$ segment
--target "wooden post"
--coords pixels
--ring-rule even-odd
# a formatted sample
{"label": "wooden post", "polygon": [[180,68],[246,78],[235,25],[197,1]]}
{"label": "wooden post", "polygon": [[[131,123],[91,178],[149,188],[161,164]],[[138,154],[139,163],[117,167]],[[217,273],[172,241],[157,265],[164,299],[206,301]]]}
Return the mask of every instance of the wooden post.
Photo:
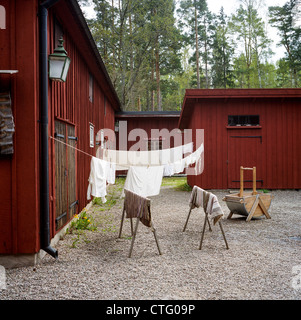
{"label": "wooden post", "polygon": [[252,207],[246,220],[248,223],[251,220],[254,214],[259,202],[259,195],[257,195],[252,206]]}
{"label": "wooden post", "polygon": [[256,167],[253,167],[253,193],[251,194],[255,195],[257,194],[256,187]]}
{"label": "wooden post", "polygon": [[201,238],[199,249],[200,250],[202,249],[202,245],[205,231],[207,219],[207,215],[205,212],[205,216],[203,228]]}
{"label": "wooden post", "polygon": [[151,227],[152,231],[153,232],[156,243],[159,253],[159,255],[163,255],[162,254],[159,244],[157,237],[155,228],[154,227],[152,223]]}
{"label": "wooden post", "polygon": [[244,187],[243,185],[244,183],[243,178],[244,180],[244,176],[243,171],[244,169],[241,165],[240,170],[240,191],[239,196],[242,197],[243,197],[243,191]]}
{"label": "wooden post", "polygon": [[132,253],[135,240],[138,228],[138,224],[139,224],[140,219],[139,216],[136,220],[136,224],[134,232],[132,238],[130,250],[129,254],[129,258],[131,258]]}
{"label": "wooden post", "polygon": [[192,208],[191,206],[187,217],[186,222],[183,229],[183,231],[184,233],[187,226],[188,222],[192,209]]}
{"label": "wooden post", "polygon": [[131,230],[131,234],[133,237],[133,223],[132,218],[130,218]]}
{"label": "wooden post", "polygon": [[222,225],[220,220],[219,222],[219,225],[224,239],[226,246],[227,249],[229,249],[229,248],[226,238]]}
{"label": "wooden post", "polygon": [[123,224],[124,220],[125,212],[125,208],[123,205],[123,209],[121,221],[119,234],[118,238],[121,238]]}

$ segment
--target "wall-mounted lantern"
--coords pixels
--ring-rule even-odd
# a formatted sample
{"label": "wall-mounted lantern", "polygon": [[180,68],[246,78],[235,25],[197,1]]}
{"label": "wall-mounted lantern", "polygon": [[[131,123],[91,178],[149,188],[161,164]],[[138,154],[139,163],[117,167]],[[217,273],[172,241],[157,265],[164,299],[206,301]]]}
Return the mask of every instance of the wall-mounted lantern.
{"label": "wall-mounted lantern", "polygon": [[67,53],[63,45],[64,41],[62,37],[59,40],[59,44],[52,54],[49,55],[49,78],[55,81],[58,81],[65,82],[69,68],[71,60],[67,55]]}

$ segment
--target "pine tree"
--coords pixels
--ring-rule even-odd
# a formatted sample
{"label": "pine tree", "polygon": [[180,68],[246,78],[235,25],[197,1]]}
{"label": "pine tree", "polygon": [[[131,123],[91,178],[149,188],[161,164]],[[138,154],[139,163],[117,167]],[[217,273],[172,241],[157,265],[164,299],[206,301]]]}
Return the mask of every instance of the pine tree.
{"label": "pine tree", "polygon": [[[245,62],[246,82],[246,86],[249,88],[253,86],[258,87],[263,87],[262,79],[262,72],[261,67],[262,63],[262,59],[271,54],[271,50],[269,48],[271,41],[267,36],[265,30],[265,26],[263,20],[259,17],[257,8],[256,7],[257,3],[256,0],[239,0],[242,2],[234,15],[233,13],[230,25],[233,32],[237,37],[238,42],[243,46],[243,55],[240,56],[240,63],[244,57]],[[256,72],[256,80],[254,84],[254,72]],[[250,80],[253,76],[253,81]]]}
{"label": "pine tree", "polygon": [[230,88],[234,86],[233,70],[232,65],[232,57],[234,53],[234,48],[229,39],[229,35],[227,21],[227,16],[225,15],[223,7],[222,7],[218,16],[216,20],[216,26],[212,45],[213,49],[211,63],[212,61],[211,75],[212,73],[212,84],[214,88]]}
{"label": "pine tree", "polygon": [[181,48],[180,34],[175,26],[174,9],[174,0],[93,0],[96,19],[89,21],[90,28],[119,97],[124,110],[145,109],[155,109],[162,110],[162,97],[167,95],[162,93],[161,84],[161,75],[178,72],[181,68],[179,52]]}
{"label": "pine tree", "polygon": [[285,59],[280,62],[282,66],[282,70],[284,70],[284,65],[286,62],[290,71],[290,85],[293,87],[298,87],[300,82],[301,60],[301,28],[294,23],[295,8],[297,4],[298,4],[296,0],[291,0],[287,2],[282,7],[278,6],[269,7],[269,12],[270,20],[269,20],[273,27],[276,27],[281,38],[279,45],[283,45],[286,51],[286,55]]}
{"label": "pine tree", "polygon": [[[208,88],[210,86],[209,71],[209,64],[213,30],[213,15],[209,12],[206,0],[182,0],[180,3],[180,7],[177,12],[180,16],[180,26],[183,31],[184,29],[184,38],[187,45],[194,49],[194,53],[192,56],[191,62],[195,65],[196,75],[196,87],[199,88],[204,87]],[[202,74],[202,66],[204,70],[204,74]]]}
{"label": "pine tree", "polygon": [[[150,16],[151,28],[154,39],[153,46],[153,52],[155,67],[154,65],[155,75],[151,77],[156,79],[157,109],[162,111],[161,75],[177,72],[181,69],[179,51],[181,48],[181,39],[180,34],[175,25],[176,19],[175,21],[174,12],[175,8],[173,0],[153,0],[149,2],[151,15]],[[155,109],[153,105],[151,109]]]}

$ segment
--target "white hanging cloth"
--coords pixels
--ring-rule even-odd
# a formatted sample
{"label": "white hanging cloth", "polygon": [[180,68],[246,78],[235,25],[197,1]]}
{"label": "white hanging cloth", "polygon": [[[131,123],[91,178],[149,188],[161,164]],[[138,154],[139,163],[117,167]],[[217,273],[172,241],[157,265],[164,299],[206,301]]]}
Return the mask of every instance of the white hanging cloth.
{"label": "white hanging cloth", "polygon": [[183,159],[183,154],[187,153],[192,152],[193,148],[193,142],[173,148],[160,150],[142,151],[133,151],[115,150],[107,149],[103,151],[102,159],[106,161],[116,163],[116,170],[125,170],[132,166],[159,166],[177,162]]}
{"label": "white hanging cloth", "polygon": [[[150,151],[126,151],[104,150],[103,155],[104,160],[92,156],[88,188],[87,193],[87,199],[90,200],[92,196],[97,197],[101,197],[103,202],[106,203],[106,183],[115,184],[115,170],[128,170],[127,178],[125,182],[124,189],[131,191],[143,197],[155,196],[159,194],[163,176],[170,176],[174,174],[183,172],[185,168],[195,164],[195,168],[188,168],[194,170],[192,174],[198,174],[202,173],[203,163],[202,153],[204,152],[203,144],[194,152],[182,159],[183,153],[192,152],[193,144],[191,143],[182,146],[169,149]],[[142,163],[144,165],[138,165]]]}
{"label": "white hanging cloth", "polygon": [[99,159],[95,157],[92,157],[91,159],[89,180],[88,178],[89,183],[87,193],[87,199],[90,200],[92,196],[97,197],[101,197],[103,202],[104,202],[105,204],[106,200],[105,196],[107,195],[106,188],[106,176],[107,162],[103,160]]}
{"label": "white hanging cloth", "polygon": [[87,191],[87,199],[90,200],[91,196],[96,197],[101,197],[104,204],[106,201],[105,195],[107,195],[106,188],[107,183],[111,184],[115,184],[115,163],[110,163],[101,159],[95,157],[91,158],[90,168],[89,183]]}
{"label": "white hanging cloth", "polygon": [[[146,197],[155,196],[159,194],[163,176],[163,166],[152,166],[148,167],[142,166],[131,166],[128,171],[126,179],[124,186],[124,189],[130,191],[139,195],[139,196]],[[124,197],[124,192],[123,195]]]}

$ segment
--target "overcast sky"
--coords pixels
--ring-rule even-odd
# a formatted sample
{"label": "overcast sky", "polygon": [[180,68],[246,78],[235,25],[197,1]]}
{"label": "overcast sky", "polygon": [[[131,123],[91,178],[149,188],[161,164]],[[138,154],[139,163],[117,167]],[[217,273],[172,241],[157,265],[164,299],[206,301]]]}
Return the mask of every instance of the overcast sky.
{"label": "overcast sky", "polygon": [[[229,16],[236,11],[240,4],[240,0],[207,0],[208,7],[211,12],[215,13],[219,13],[221,6],[223,6],[225,13]],[[285,51],[283,47],[277,47],[276,45],[279,40],[277,33],[277,29],[269,26],[267,30],[269,38],[273,40],[272,49],[276,54],[272,57],[272,61],[275,62],[280,58],[284,56]],[[289,0],[257,0],[261,2],[261,7],[259,10],[260,14],[264,20],[264,21],[268,21],[268,6],[282,6]],[[88,8],[84,8],[84,12],[86,13],[88,18],[93,17],[93,9],[89,10]],[[176,0],[177,3],[180,0]]]}
{"label": "overcast sky", "polygon": [[[239,6],[241,2],[240,0],[207,0],[208,7],[210,11],[218,14],[222,5],[224,8],[224,12],[229,16],[236,11]],[[273,57],[272,56],[272,61],[275,62],[280,58],[284,56],[285,50],[283,47],[277,47],[277,43],[279,42],[279,37],[277,34],[277,29],[270,26],[268,26],[267,30],[269,38],[273,40],[272,49],[275,53]],[[261,6],[258,10],[264,21],[268,21],[268,6],[282,6],[289,0],[261,0]]]}
{"label": "overcast sky", "polygon": [[[222,5],[227,15],[229,15],[234,12],[238,8],[241,1],[239,0],[207,0],[207,2],[209,10],[213,12],[218,13],[221,7]],[[269,6],[282,6],[289,0],[261,0],[261,2],[262,6],[266,8],[265,12]],[[262,12],[265,9],[261,9]]]}

